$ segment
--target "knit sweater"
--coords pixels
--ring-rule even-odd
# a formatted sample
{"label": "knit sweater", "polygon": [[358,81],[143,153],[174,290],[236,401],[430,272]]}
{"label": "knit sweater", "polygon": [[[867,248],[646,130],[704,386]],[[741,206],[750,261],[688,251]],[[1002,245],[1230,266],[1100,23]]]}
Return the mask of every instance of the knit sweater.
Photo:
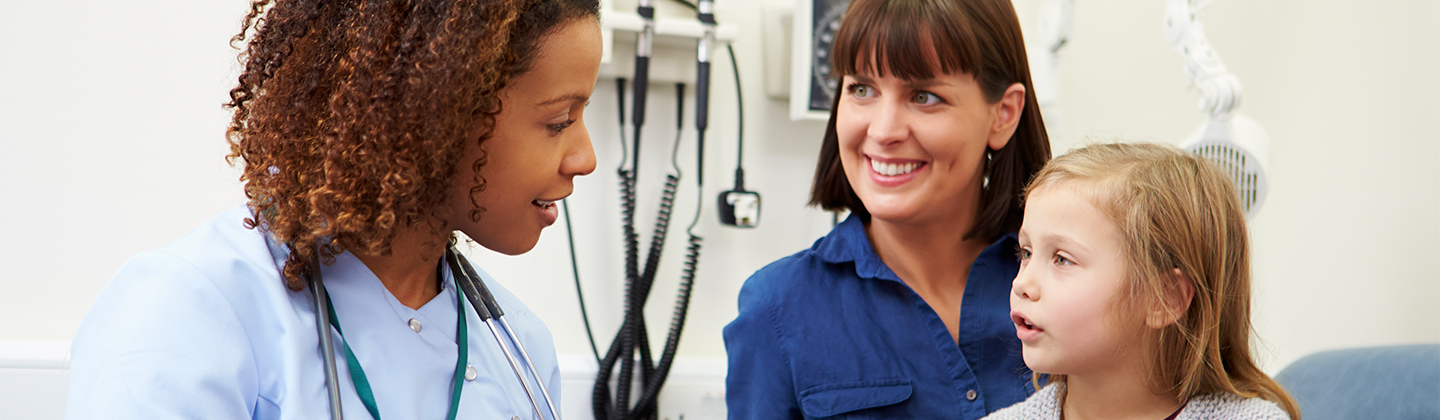
{"label": "knit sweater", "polygon": [[[1221,392],[1194,396],[1185,405],[1175,420],[1291,420],[1285,411],[1273,402],[1259,398],[1246,398],[1228,393]],[[1061,420],[1060,396],[1063,391],[1058,384],[1050,384],[1028,398],[1024,401],[993,413],[981,420]]]}

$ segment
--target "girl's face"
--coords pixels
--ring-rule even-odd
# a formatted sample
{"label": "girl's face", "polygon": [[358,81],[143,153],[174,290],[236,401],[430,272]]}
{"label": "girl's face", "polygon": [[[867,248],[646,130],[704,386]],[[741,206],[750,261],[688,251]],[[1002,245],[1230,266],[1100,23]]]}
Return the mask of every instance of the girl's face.
{"label": "girl's face", "polygon": [[1113,313],[1117,297],[1124,290],[1128,264],[1124,257],[1123,238],[1117,226],[1087,198],[1078,193],[1075,181],[1063,181],[1031,193],[1026,201],[1023,225],[1018,236],[1021,267],[1012,285],[1011,314],[1019,338],[1023,344],[1023,356],[1027,366],[1039,373],[1074,375],[1120,367],[1117,362],[1132,356],[1139,343],[1138,330],[1126,329],[1123,325],[1134,325]]}
{"label": "girl's face", "polygon": [[[537,56],[528,72],[516,78],[501,92],[502,110],[495,118],[494,135],[481,146],[471,146],[457,171],[460,180],[451,194],[453,210],[449,219],[450,225],[488,249],[511,255],[527,252],[537,243],[540,231],[557,220],[558,201],[572,193],[574,176],[590,174],[595,168],[596,160],[582,116],[597,79],[602,49],[600,27],[593,19],[576,19],[563,24],[539,43]],[[485,181],[484,190],[473,195],[474,204],[484,209],[478,222],[470,220],[469,213],[473,206],[470,190],[475,184],[470,163],[483,156],[486,160],[480,174]]]}
{"label": "girl's face", "polygon": [[1013,133],[1024,101],[1024,87],[1016,83],[996,104],[988,102],[973,75],[963,74],[943,74],[929,80],[906,80],[890,75],[848,75],[843,78],[836,125],[841,161],[849,183],[874,218],[890,222],[908,222],[934,220],[955,220],[955,213],[974,215],[978,208],[986,150],[1003,148]]}

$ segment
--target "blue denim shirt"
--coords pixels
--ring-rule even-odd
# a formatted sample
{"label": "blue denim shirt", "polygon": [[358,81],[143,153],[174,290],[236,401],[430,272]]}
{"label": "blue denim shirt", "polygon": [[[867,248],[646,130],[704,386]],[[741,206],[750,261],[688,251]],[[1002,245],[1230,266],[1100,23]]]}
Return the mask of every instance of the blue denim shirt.
{"label": "blue denim shirt", "polygon": [[738,317],[723,329],[729,365],[726,397],[730,419],[859,418],[975,419],[1023,400],[1034,392],[1009,313],[1009,293],[1018,268],[1015,234],[1006,235],[987,247],[971,266],[962,302],[958,346],[938,315],[881,260],[870,245],[861,219],[852,216],[806,250],[772,263],[748,278],[740,293]]}

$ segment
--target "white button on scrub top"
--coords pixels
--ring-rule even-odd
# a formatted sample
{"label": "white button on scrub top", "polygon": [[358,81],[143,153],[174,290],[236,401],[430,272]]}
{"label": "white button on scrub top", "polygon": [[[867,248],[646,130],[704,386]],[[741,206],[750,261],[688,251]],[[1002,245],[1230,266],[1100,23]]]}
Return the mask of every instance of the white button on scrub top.
{"label": "white button on scrub top", "polygon": [[473,381],[477,376],[477,370],[471,365],[466,367],[465,376],[464,376],[466,381]]}
{"label": "white button on scrub top", "polygon": [[409,327],[415,332],[417,333],[421,332],[422,328],[420,322],[416,319],[411,318],[408,322]]}

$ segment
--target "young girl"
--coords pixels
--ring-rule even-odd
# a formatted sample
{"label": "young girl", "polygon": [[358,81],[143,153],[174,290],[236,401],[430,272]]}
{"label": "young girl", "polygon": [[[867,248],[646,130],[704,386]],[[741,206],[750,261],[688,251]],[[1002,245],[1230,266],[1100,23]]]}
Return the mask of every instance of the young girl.
{"label": "young girl", "polygon": [[1051,161],[1027,188],[1023,223],[1018,238],[1021,267],[1012,287],[1011,316],[1023,345],[1023,361],[1038,374],[1048,374],[1048,385],[1023,402],[993,414],[988,419],[1300,419],[1299,410],[1286,391],[1257,367],[1250,355],[1250,267],[1246,226],[1234,186],[1214,165],[1172,146],[1149,144],[1104,144],[1085,147]]}

